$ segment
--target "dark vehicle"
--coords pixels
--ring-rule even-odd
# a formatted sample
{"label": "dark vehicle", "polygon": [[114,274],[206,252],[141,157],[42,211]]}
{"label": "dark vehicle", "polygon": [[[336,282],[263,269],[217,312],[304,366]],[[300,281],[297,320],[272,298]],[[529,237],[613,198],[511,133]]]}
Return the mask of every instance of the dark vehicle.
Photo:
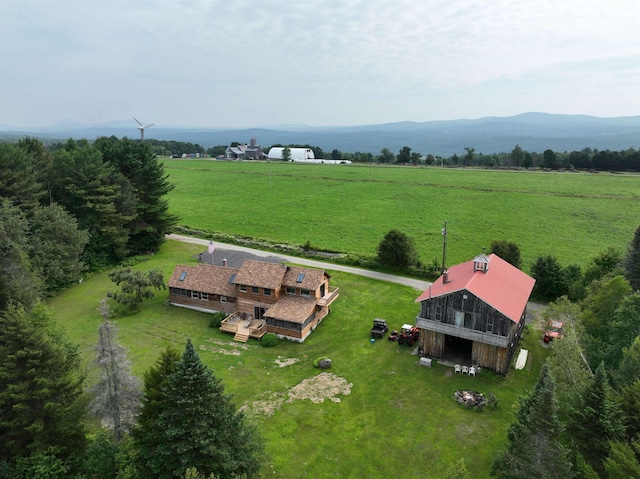
{"label": "dark vehicle", "polygon": [[398,336],[397,340],[399,344],[405,344],[411,346],[418,340],[419,334],[419,330],[414,326],[408,324],[402,325],[402,331]]}
{"label": "dark vehicle", "polygon": [[373,326],[371,330],[371,338],[383,338],[389,329],[385,319],[376,318],[374,321]]}

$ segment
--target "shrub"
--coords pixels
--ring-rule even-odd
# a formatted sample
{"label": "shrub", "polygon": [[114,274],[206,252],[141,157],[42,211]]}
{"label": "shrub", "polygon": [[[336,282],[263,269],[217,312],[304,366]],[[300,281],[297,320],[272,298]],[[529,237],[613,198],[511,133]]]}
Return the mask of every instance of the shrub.
{"label": "shrub", "polygon": [[261,346],[266,347],[273,347],[279,344],[280,341],[276,335],[272,333],[267,333],[262,337],[260,342]]}
{"label": "shrub", "polygon": [[227,317],[226,313],[222,312],[217,312],[212,315],[212,316],[211,320],[209,324],[209,327],[214,328],[218,328],[221,326],[221,322]]}

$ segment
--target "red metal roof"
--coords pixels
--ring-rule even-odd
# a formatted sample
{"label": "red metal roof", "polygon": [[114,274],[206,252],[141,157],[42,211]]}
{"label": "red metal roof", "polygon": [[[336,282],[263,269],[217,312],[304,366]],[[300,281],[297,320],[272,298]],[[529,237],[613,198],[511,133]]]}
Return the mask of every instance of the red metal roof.
{"label": "red metal roof", "polygon": [[453,266],[448,269],[448,283],[443,283],[443,276],[439,277],[434,283],[417,298],[416,303],[457,291],[466,290],[480,299],[513,321],[518,323],[532,292],[535,280],[509,263],[492,253],[488,258],[488,268],[486,272],[480,271],[474,271],[474,260]]}

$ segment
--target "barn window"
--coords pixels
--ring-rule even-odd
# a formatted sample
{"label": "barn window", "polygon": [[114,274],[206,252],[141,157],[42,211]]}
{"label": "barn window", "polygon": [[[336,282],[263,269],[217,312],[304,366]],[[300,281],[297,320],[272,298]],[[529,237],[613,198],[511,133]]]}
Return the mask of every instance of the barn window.
{"label": "barn window", "polygon": [[486,332],[493,332],[493,321],[494,321],[492,316],[490,316],[487,318],[486,327]]}
{"label": "barn window", "polygon": [[437,321],[441,321],[442,319],[442,307],[441,305],[437,305],[435,308],[435,320]]}
{"label": "barn window", "polygon": [[466,312],[464,318],[464,327],[470,329],[473,327],[473,313],[470,313]]}
{"label": "barn window", "polygon": [[454,325],[458,327],[462,327],[463,326],[465,313],[461,311],[455,311],[455,321]]}

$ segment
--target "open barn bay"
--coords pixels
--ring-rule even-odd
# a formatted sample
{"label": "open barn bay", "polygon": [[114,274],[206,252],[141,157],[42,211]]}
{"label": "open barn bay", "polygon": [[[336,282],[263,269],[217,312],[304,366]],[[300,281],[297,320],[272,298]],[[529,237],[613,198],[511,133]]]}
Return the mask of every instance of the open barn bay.
{"label": "open barn bay", "polygon": [[399,229],[414,238],[422,261],[429,263],[434,259],[441,261],[442,251],[441,231],[445,220],[448,226],[447,263],[454,264],[468,260],[490,246],[491,241],[505,239],[518,244],[521,250],[524,270],[540,255],[555,255],[563,265],[574,264],[585,265],[591,257],[609,246],[625,251],[640,220],[640,175],[632,175],[529,171],[503,171],[451,168],[354,165],[307,165],[277,162],[232,162],[199,160],[165,160],[164,164],[170,180],[175,186],[169,197],[171,211],[180,216],[180,224],[203,230],[264,239],[271,242],[301,245],[307,242],[324,249],[374,257],[379,242],[389,229]]}

